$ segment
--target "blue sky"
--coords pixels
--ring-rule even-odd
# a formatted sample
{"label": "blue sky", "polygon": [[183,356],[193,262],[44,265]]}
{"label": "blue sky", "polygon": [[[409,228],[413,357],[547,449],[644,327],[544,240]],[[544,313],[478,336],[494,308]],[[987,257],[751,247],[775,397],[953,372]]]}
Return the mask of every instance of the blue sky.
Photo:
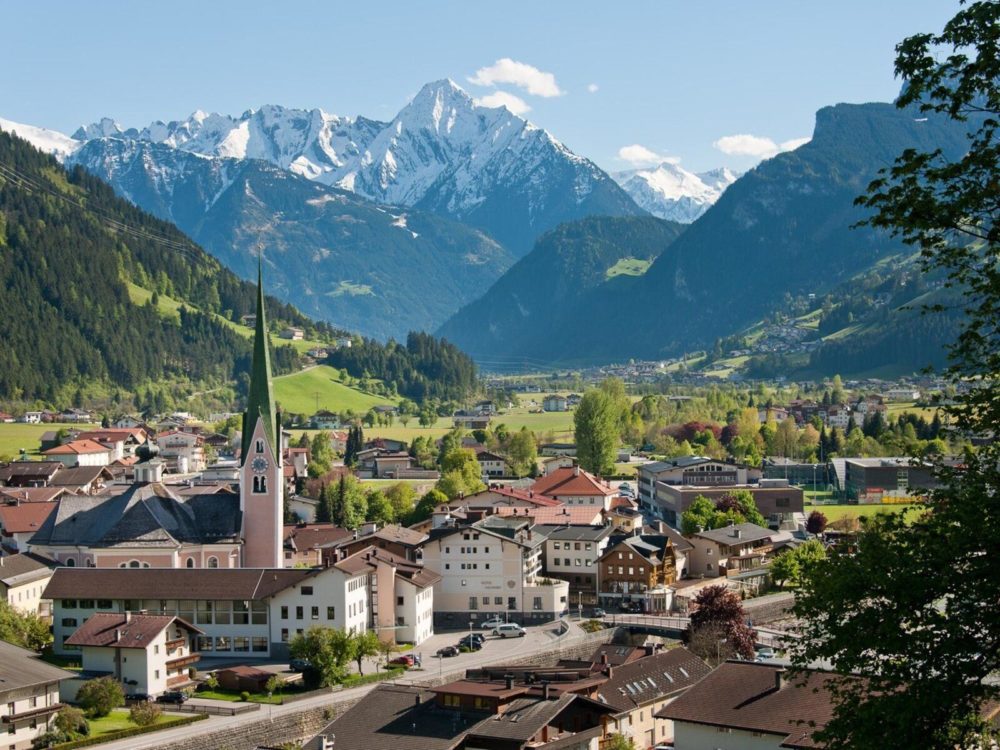
{"label": "blue sky", "polygon": [[717,1],[611,2],[473,2],[248,2],[172,0],[168,3],[6,1],[3,6],[5,71],[0,82],[0,117],[70,133],[81,124],[109,115],[127,127],[185,117],[197,109],[235,114],[268,102],[388,120],[427,81],[450,77],[476,97],[503,97],[574,150],[612,171],[630,166],[620,153],[638,163],[655,155],[678,158],[690,170],[726,165],[744,170],[775,149],[810,135],[816,109],[836,102],[890,101],[899,89],[892,72],[893,46],[907,34],[938,30],[959,7],[956,0]]}

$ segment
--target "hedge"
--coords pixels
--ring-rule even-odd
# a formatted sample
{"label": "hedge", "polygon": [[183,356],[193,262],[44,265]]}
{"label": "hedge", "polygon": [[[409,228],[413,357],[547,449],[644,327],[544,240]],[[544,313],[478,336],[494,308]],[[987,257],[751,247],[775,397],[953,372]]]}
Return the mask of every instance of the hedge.
{"label": "hedge", "polygon": [[400,668],[394,668],[383,672],[372,673],[367,675],[352,675],[344,679],[342,684],[345,689],[380,681],[392,679],[396,679],[407,670]]}
{"label": "hedge", "polygon": [[53,746],[51,750],[65,750],[101,744],[156,731],[183,726],[208,718],[208,715],[199,713],[177,719],[168,723],[163,723],[142,727],[136,727],[92,737],[87,737]]}

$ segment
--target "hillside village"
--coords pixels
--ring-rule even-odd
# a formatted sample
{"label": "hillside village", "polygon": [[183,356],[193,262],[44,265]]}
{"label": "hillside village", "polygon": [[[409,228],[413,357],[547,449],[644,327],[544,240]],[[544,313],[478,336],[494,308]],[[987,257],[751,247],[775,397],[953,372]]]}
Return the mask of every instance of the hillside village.
{"label": "hillside village", "polygon": [[[822,721],[831,709],[785,679],[781,648],[797,634],[782,585],[794,576],[798,559],[849,539],[855,526],[828,522],[820,506],[808,509],[806,489],[872,508],[912,502],[936,481],[928,468],[899,457],[766,458],[757,464],[722,455],[651,456],[640,448],[619,456],[636,467],[635,480],[605,479],[581,467],[573,443],[529,444],[527,463],[489,433],[511,403],[486,398],[453,413],[452,430],[439,440],[364,439],[361,425],[324,409],[306,417],[315,434],[297,439],[280,424],[272,389],[261,286],[247,409],[227,435],[177,412],[152,421],[121,414],[98,428],[85,410],[2,415],[5,422],[62,424],[42,434],[38,452],[0,466],[0,581],[9,607],[52,628],[44,662],[17,648],[3,663],[39,682],[15,682],[6,720],[17,748],[58,735],[58,716],[96,681],[112,681],[130,706],[150,699],[202,713],[230,708],[211,696],[303,691],[353,679],[347,662],[381,656],[393,684],[374,687],[378,705],[399,705],[428,747],[478,747],[501,739],[505,747],[603,747],[616,733],[631,737],[638,747],[696,747],[705,725],[770,737],[786,748],[800,720]],[[840,401],[800,399],[743,410],[762,431],[776,423],[850,433],[886,419],[891,400],[917,401],[921,393],[909,385]],[[507,637],[555,632],[569,639],[602,636],[617,644],[629,622],[647,623],[655,637],[645,645],[593,645],[591,656],[554,661],[538,650],[530,663],[504,666]],[[338,747],[366,748],[407,731],[365,700],[318,733],[309,748],[336,734]],[[749,641],[705,648],[693,624],[719,594],[736,597]],[[765,702],[748,725],[733,692],[725,709],[696,698],[716,684],[790,692],[787,700]],[[402,670],[427,668],[427,649],[459,663],[486,650],[492,666],[464,666],[439,685],[414,684]],[[529,399],[540,414],[581,409],[581,394],[539,393]],[[347,641],[331,665],[313,644],[324,633],[344,633]],[[395,407],[385,406],[368,423],[399,416]],[[428,464],[424,451],[436,448],[445,458]],[[687,647],[675,639],[689,631]]]}

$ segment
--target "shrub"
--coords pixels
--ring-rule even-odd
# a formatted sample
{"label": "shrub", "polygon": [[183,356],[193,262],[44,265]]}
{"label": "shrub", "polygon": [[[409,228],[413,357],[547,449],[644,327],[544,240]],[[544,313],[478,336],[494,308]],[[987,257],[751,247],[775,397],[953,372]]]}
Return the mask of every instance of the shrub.
{"label": "shrub", "polygon": [[86,681],[79,690],[77,696],[77,701],[83,709],[88,717],[97,718],[107,716],[113,709],[124,705],[125,701],[124,692],[120,683],[110,677],[102,677]]}
{"label": "shrub", "polygon": [[78,735],[87,735],[89,732],[89,726],[83,711],[77,708],[69,706],[64,706],[57,714],[53,722],[55,729],[66,739],[71,739]]}
{"label": "shrub", "polygon": [[129,716],[130,721],[138,726],[143,727],[149,726],[155,723],[162,713],[160,708],[153,703],[147,702],[141,702],[136,704],[130,709]]}
{"label": "shrub", "polygon": [[241,701],[246,702],[250,701],[250,694],[249,692],[244,690],[245,691],[241,691],[240,696]]}
{"label": "shrub", "polygon": [[218,679],[215,673],[209,673],[206,677],[201,683],[204,688],[214,691],[218,689],[219,685]]}

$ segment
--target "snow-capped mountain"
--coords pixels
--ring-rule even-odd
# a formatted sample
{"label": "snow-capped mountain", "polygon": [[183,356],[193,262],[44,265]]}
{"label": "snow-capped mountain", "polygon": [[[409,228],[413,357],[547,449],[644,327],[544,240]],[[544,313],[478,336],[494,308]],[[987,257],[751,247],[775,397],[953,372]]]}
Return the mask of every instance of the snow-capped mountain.
{"label": "snow-capped mountain", "polygon": [[641,208],[658,217],[683,223],[691,223],[701,216],[740,175],[726,168],[721,168],[702,173],[692,173],[672,162],[664,162],[654,167],[620,172],[611,175],[635,201]]}
{"label": "snow-capped mountain", "polygon": [[46,153],[53,154],[57,159],[63,160],[80,148],[83,143],[60,132],[44,128],[23,124],[0,118],[0,130],[15,134],[30,143],[36,148]]}
{"label": "snow-capped mountain", "polygon": [[520,256],[527,252],[538,235],[560,223],[590,215],[630,215],[644,213],[610,177],[590,161],[573,153],[547,132],[503,108],[482,107],[451,80],[429,83],[389,122],[337,116],[318,110],[289,109],[270,105],[235,116],[197,112],[184,121],[156,122],[140,130],[124,130],[108,117],[73,134],[80,139],[109,138],[147,141],[205,156],[263,160],[323,184],[347,190],[379,203],[428,209],[483,229]]}

